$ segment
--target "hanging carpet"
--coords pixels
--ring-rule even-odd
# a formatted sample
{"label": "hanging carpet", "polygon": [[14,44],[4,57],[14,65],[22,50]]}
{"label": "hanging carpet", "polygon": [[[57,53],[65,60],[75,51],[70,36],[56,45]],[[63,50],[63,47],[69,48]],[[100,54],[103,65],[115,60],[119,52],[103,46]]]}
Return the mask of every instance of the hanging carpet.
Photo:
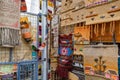
{"label": "hanging carpet", "polygon": [[20,0],[0,0],[0,46],[9,47],[13,47],[19,44],[19,24],[20,10]]}

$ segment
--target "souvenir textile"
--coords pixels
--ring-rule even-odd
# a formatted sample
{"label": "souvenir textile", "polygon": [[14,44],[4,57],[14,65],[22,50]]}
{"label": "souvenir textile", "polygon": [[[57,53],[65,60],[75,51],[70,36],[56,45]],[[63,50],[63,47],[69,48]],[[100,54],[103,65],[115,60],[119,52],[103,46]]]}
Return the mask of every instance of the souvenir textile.
{"label": "souvenir textile", "polygon": [[76,75],[79,79],[77,80],[85,80],[84,69],[84,55],[83,51],[84,45],[74,45],[74,49],[73,58],[73,62],[72,67],[73,65],[72,74],[73,72],[75,76]]}
{"label": "souvenir textile", "polygon": [[9,47],[13,47],[19,44],[19,36],[20,38],[19,31],[19,24],[20,12],[19,7],[20,9],[20,0],[1,0],[0,3],[0,8],[1,6],[0,11],[0,46]]}
{"label": "souvenir textile", "polygon": [[85,46],[83,50],[84,56],[84,64],[85,68],[86,80],[92,79],[93,80],[97,79],[96,78],[100,80],[108,79],[113,80],[119,80],[118,75],[118,49],[117,45],[104,45],[98,44],[100,45],[91,45]]}
{"label": "souvenir textile", "polygon": [[8,47],[12,47],[18,45],[19,45],[19,38],[20,34],[19,36],[19,30],[12,29],[3,27],[4,28],[0,28],[0,46]]}
{"label": "souvenir textile", "polygon": [[21,0],[21,12],[26,12],[27,11],[27,7],[26,2],[25,0]]}
{"label": "souvenir textile", "polygon": [[68,74],[70,70],[71,72],[72,68],[72,57],[73,51],[73,47],[72,43],[73,45],[72,40],[72,34],[67,35],[65,34],[61,34],[59,37],[59,42],[60,46],[59,44],[59,50],[58,51],[59,55],[57,69],[56,68],[58,76],[62,78],[68,79]]}
{"label": "souvenir textile", "polygon": [[91,32],[90,36],[91,42],[106,42],[106,43],[110,42],[114,43],[112,42],[120,43],[120,37],[119,39],[120,33],[119,34],[120,30],[120,20],[116,21],[108,22],[107,23],[95,24],[89,25],[90,27]]}
{"label": "souvenir textile", "polygon": [[5,64],[1,65],[0,66],[0,74],[1,72],[0,76],[0,80],[6,80],[10,79],[15,80],[17,79],[17,73],[18,65],[16,64],[9,64],[11,65],[7,64],[3,65]]}
{"label": "souvenir textile", "polygon": [[30,42],[32,37],[31,36],[30,29],[30,25],[28,21],[28,17],[21,17],[20,21],[21,29],[22,36],[25,40],[26,42]]}
{"label": "souvenir textile", "polygon": [[87,9],[86,18],[86,25],[97,24],[108,22],[110,22],[120,20],[120,4],[119,6],[120,0],[114,0],[114,1],[104,5],[98,6],[91,8]]}
{"label": "souvenir textile", "polygon": [[90,27],[88,26],[75,26],[74,29],[74,38],[75,44],[89,44],[90,42]]}
{"label": "souvenir textile", "polygon": [[85,0],[86,7],[89,8],[103,4],[108,3],[113,1],[117,1],[115,0]]}
{"label": "souvenir textile", "polygon": [[60,6],[62,6],[61,10],[62,14],[64,12],[66,12],[74,8],[74,3],[73,5],[74,1],[72,0],[62,0],[62,5]]}
{"label": "souvenir textile", "polygon": [[62,55],[69,56],[73,54],[73,50],[71,48],[61,47],[59,49],[59,54]]}

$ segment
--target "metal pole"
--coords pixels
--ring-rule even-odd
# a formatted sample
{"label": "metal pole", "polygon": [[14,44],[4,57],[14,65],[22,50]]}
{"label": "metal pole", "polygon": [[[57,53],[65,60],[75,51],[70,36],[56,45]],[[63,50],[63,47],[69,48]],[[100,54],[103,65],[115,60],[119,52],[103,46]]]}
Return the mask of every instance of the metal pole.
{"label": "metal pole", "polygon": [[[47,4],[47,0],[42,0],[42,41],[43,43],[46,39],[45,40],[47,33],[47,11],[48,13]],[[48,80],[48,63],[47,52],[47,48],[48,44],[47,43],[42,53],[42,80]]]}

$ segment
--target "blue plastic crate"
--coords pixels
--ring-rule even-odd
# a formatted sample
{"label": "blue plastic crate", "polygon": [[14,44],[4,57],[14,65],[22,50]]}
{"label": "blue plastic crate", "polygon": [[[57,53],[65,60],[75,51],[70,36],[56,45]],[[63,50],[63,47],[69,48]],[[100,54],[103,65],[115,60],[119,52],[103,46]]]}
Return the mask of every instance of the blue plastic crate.
{"label": "blue plastic crate", "polygon": [[38,62],[36,61],[29,61],[25,62],[20,62],[19,65],[18,73],[19,77],[18,75],[19,80],[38,80]]}

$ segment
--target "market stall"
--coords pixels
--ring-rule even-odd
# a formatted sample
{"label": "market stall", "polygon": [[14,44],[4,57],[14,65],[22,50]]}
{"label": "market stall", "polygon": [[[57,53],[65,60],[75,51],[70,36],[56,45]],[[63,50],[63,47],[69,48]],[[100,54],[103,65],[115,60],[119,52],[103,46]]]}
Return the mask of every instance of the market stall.
{"label": "market stall", "polygon": [[[38,33],[38,15],[34,13],[30,12],[32,10],[29,10],[29,4],[27,4],[25,0],[5,0],[1,0],[0,3],[1,8],[0,9],[0,15],[1,13],[0,20],[0,33],[1,31],[0,38],[0,52],[1,56],[0,61],[0,74],[1,72],[0,77],[1,75],[0,79],[5,80],[20,80],[24,79],[25,80],[30,79],[37,80],[38,78],[38,66],[37,55],[37,51],[31,46],[33,46],[37,47],[38,41],[37,37]],[[34,7],[33,5],[32,8]]]}
{"label": "market stall", "polygon": [[[70,0],[70,1],[67,1],[67,0],[62,0],[62,7],[61,7],[61,26],[60,26],[60,31],[61,33],[68,34],[68,33],[72,33],[74,37],[73,41],[74,40],[74,50],[73,56],[74,58],[73,59],[74,64],[73,67],[75,67],[75,68],[72,69],[77,71],[76,71],[73,72],[79,73],[78,75],[76,74],[78,77],[82,74],[84,75],[84,78],[87,80],[89,79],[96,80],[96,79],[104,80],[104,79],[107,80],[108,79],[109,80],[109,79],[117,80],[118,79],[118,67],[119,62],[118,61],[119,48],[120,48],[119,45],[120,45],[119,41],[120,41],[118,35],[119,36],[119,25],[120,17],[119,17],[120,9],[119,10],[120,6],[119,6],[120,1],[119,0]],[[108,67],[105,69],[105,72],[104,72],[104,77],[102,73],[102,77],[100,78],[98,76],[101,76],[100,74],[97,74],[97,76],[93,76],[96,75],[96,68],[94,68],[89,65],[90,63],[92,64],[92,62],[89,62],[89,61],[91,61],[92,57],[91,56],[95,56],[96,55],[98,56],[98,60],[101,59],[101,57],[99,57],[101,55],[103,60],[103,57],[105,57],[105,53],[108,53],[107,51],[104,50],[104,47],[105,49],[108,49],[110,48],[115,51],[115,52],[112,53],[112,51],[111,51],[111,54],[109,54],[109,56],[107,55],[107,58],[106,59],[108,61],[108,63],[106,62],[107,65],[109,66],[109,59],[110,59],[110,57],[112,58],[112,57],[116,57],[115,59],[117,60],[114,60],[115,65],[113,67],[116,66],[116,68],[114,70],[112,69],[112,71],[111,70],[109,70],[110,68]],[[80,66],[81,66],[80,64],[84,64],[82,65],[84,70],[82,73],[82,69],[81,72],[79,70],[82,68]],[[108,77],[109,76],[109,74],[107,75],[107,73],[110,73],[110,75],[112,75],[112,77]],[[111,72],[114,72],[115,73],[115,75],[114,74],[113,75],[111,74]],[[79,59],[81,59],[81,55],[83,59],[82,59],[83,61],[81,61]],[[89,48],[86,48],[86,46],[89,46]],[[90,75],[86,74],[86,73],[90,73]],[[96,51],[97,49],[101,51]],[[89,50],[89,53],[86,52]],[[95,50],[97,53],[94,53]],[[76,70],[76,66],[77,66],[77,70]],[[113,75],[114,75],[114,79],[113,79]],[[88,54],[91,54],[88,56]],[[96,66],[98,63],[96,63]],[[97,66],[97,67],[100,67],[100,66]],[[83,79],[83,78],[80,78],[80,79]],[[118,51],[117,53],[116,51]],[[92,54],[93,52],[94,54]],[[109,58],[108,60],[107,58]],[[110,62],[112,64],[112,62]],[[78,70],[79,72],[77,72]],[[68,5],[69,5],[69,8]],[[106,76],[107,76],[107,79]],[[101,52],[102,51],[102,53]],[[88,63],[89,62],[89,64]],[[79,66],[79,68],[78,67]]]}

